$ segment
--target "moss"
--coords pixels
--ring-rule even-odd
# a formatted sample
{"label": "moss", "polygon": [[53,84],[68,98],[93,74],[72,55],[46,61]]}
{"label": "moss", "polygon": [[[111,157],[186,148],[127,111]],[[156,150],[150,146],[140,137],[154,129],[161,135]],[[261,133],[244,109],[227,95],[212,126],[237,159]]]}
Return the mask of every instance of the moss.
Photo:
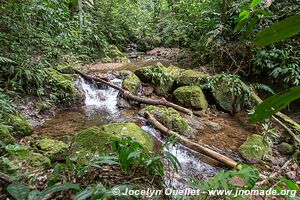
{"label": "moss", "polygon": [[264,156],[265,155],[269,153],[270,149],[270,148],[266,142],[264,141],[262,136],[257,134],[253,134],[240,146],[239,151],[243,158],[250,162],[257,162],[261,160]]}
{"label": "moss", "polygon": [[17,136],[23,136],[28,135],[32,132],[32,128],[31,126],[22,115],[15,115],[9,114],[4,117],[5,122],[11,126],[12,128],[12,132]]}
{"label": "moss", "polygon": [[123,87],[129,90],[132,94],[136,94],[137,91],[141,82],[140,80],[135,74],[131,73],[131,74],[127,76],[124,80],[122,84]]}
{"label": "moss", "polygon": [[72,149],[75,151],[80,151],[84,152],[97,153],[101,155],[104,155],[109,153],[113,151],[111,147],[112,141],[118,138],[111,134],[109,134],[103,131],[102,127],[98,127],[94,126],[83,130],[78,133],[75,137],[72,145]]}
{"label": "moss", "polygon": [[62,64],[58,65],[53,68],[55,69],[61,73],[66,74],[74,74],[74,69],[78,69],[81,67],[78,65]]}
{"label": "moss", "polygon": [[0,124],[0,141],[1,141],[6,144],[14,144],[16,142],[14,138],[7,127],[2,124]]}
{"label": "moss", "polygon": [[25,159],[29,161],[31,166],[35,167],[46,166],[50,166],[51,164],[51,160],[47,157],[44,155],[40,153],[30,152],[28,156]]}
{"label": "moss", "polygon": [[119,50],[117,46],[113,45],[109,45],[108,48],[105,49],[105,52],[106,58],[109,58],[114,61],[127,62],[128,60],[127,56]]}
{"label": "moss", "polygon": [[103,130],[108,134],[114,135],[118,137],[122,137],[122,136],[126,135],[131,137],[141,144],[146,148],[149,150],[152,150],[153,148],[153,141],[150,135],[141,129],[140,127],[133,123],[115,123],[113,124],[104,125],[103,127]]}
{"label": "moss", "polygon": [[187,120],[180,115],[175,109],[161,106],[155,106],[149,105],[151,106],[146,106],[144,109],[154,115],[157,120],[169,129],[179,133],[181,134],[185,134],[192,131],[192,129],[189,125]]}
{"label": "moss", "polygon": [[43,155],[47,156],[53,161],[57,161],[64,160],[66,157],[68,153],[68,145],[61,141],[48,138],[42,138],[44,139],[39,139],[36,141],[35,142],[35,146],[40,150]]}
{"label": "moss", "polygon": [[178,102],[182,105],[189,108],[206,110],[208,105],[208,104],[204,95],[200,87],[196,86],[182,86],[184,87],[177,88],[173,93],[174,96],[177,102]]}
{"label": "moss", "polygon": [[284,155],[292,155],[294,153],[294,149],[293,145],[290,144],[285,142],[283,142],[279,144],[278,149],[279,152]]}
{"label": "moss", "polygon": [[194,70],[184,70],[176,80],[176,82],[177,86],[181,86],[196,85],[200,86],[208,82],[210,76],[209,75],[202,72],[201,72]]}
{"label": "moss", "polygon": [[139,78],[140,80],[144,82],[149,83],[153,86],[156,94],[164,96],[168,95],[168,94],[173,88],[176,79],[180,74],[180,70],[179,68],[174,66],[165,67],[160,63],[158,63],[154,66],[149,66],[136,70],[135,73]]}

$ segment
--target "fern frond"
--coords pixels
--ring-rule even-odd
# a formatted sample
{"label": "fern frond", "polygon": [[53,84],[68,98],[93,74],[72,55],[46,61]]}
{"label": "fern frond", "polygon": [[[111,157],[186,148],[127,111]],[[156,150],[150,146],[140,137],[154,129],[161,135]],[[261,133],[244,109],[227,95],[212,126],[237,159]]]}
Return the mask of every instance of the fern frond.
{"label": "fern frond", "polygon": [[0,63],[14,63],[15,65],[16,62],[8,58],[1,56],[0,57]]}
{"label": "fern frond", "polygon": [[275,93],[273,89],[269,86],[261,83],[255,83],[251,85],[253,86],[252,87],[257,90],[260,90],[268,92],[274,95]]}

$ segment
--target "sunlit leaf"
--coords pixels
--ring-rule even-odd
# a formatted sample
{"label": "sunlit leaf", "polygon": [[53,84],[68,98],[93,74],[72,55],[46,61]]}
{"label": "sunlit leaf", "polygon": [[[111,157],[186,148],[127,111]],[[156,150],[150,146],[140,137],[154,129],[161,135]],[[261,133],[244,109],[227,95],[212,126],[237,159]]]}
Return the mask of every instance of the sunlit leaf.
{"label": "sunlit leaf", "polygon": [[255,45],[260,46],[266,46],[274,43],[291,37],[300,33],[300,15],[295,15],[276,23],[271,26],[263,31],[259,33],[255,40],[253,42]]}
{"label": "sunlit leaf", "polygon": [[261,3],[261,0],[253,0],[250,5],[251,9],[252,8],[256,6]]}
{"label": "sunlit leaf", "polygon": [[258,106],[255,112],[248,122],[252,123],[255,123],[270,117],[284,108],[289,104],[300,97],[300,86],[296,86],[282,92],[276,95],[272,96],[268,98]]}

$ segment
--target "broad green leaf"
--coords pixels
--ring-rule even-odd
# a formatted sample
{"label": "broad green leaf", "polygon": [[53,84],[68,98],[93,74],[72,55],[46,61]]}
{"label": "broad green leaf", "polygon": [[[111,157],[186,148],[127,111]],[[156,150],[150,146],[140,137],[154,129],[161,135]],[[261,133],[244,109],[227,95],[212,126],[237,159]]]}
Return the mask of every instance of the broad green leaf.
{"label": "broad green leaf", "polygon": [[7,151],[11,154],[19,156],[27,156],[28,154],[28,152],[27,148],[21,145],[17,144],[8,144],[6,147],[6,151]]}
{"label": "broad green leaf", "polygon": [[298,190],[298,186],[292,181],[284,178],[280,179],[283,181],[290,190]]}
{"label": "broad green leaf", "polygon": [[8,193],[17,200],[23,200],[27,199],[27,197],[30,191],[31,190],[24,185],[20,183],[13,183],[11,184],[7,187],[7,189]]}
{"label": "broad green leaf", "polygon": [[74,200],[85,200],[91,197],[91,195],[92,197],[94,193],[94,189],[89,187],[84,190],[78,193],[74,198]]}
{"label": "broad green leaf", "polygon": [[267,118],[271,117],[274,114],[278,112],[284,108],[289,104],[295,100],[300,98],[300,86],[296,86],[282,92],[276,95],[272,96],[268,98],[259,105],[256,110],[252,117],[250,118],[249,122],[251,123],[255,123]]}
{"label": "broad green leaf", "polygon": [[251,9],[252,8],[256,6],[261,3],[261,0],[253,0],[250,5]]}
{"label": "broad green leaf", "polygon": [[276,23],[272,25],[263,31],[259,33],[255,40],[253,42],[255,45],[260,46],[266,46],[275,43],[293,36],[298,34],[299,32],[300,34],[300,15],[295,15]]}
{"label": "broad green leaf", "polygon": [[43,199],[46,195],[57,192],[65,190],[74,189],[78,190],[79,188],[80,187],[76,184],[71,183],[67,182],[66,183],[55,185],[52,186],[44,190],[40,193],[39,199]]}

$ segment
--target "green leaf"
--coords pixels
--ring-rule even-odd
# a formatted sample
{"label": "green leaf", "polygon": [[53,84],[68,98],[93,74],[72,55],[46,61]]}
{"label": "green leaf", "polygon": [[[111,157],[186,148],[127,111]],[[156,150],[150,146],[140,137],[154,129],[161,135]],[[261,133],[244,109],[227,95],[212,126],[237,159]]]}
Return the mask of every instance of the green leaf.
{"label": "green leaf", "polygon": [[251,118],[249,120],[250,123],[255,123],[267,118],[271,117],[271,116],[284,108],[289,104],[295,100],[300,98],[300,86],[296,86],[282,92],[276,95],[272,96],[268,98],[258,106],[255,112]]}
{"label": "green leaf", "polygon": [[280,179],[283,181],[290,190],[298,190],[298,186],[292,181],[284,178]]}
{"label": "green leaf", "polygon": [[74,189],[78,190],[79,188],[80,187],[76,184],[71,183],[67,182],[66,183],[55,185],[52,186],[44,190],[40,193],[39,198],[41,200],[47,195],[53,193],[65,190]]}
{"label": "green leaf", "polygon": [[93,196],[94,192],[94,189],[89,187],[84,190],[78,193],[74,198],[74,200],[85,200],[92,196]]}
{"label": "green leaf", "polygon": [[261,3],[261,0],[253,0],[250,5],[251,9],[252,8],[256,6]]}
{"label": "green leaf", "polygon": [[27,199],[27,197],[30,191],[31,190],[22,184],[20,183],[13,183],[11,184],[7,187],[7,189],[8,193],[17,200],[23,200]]}
{"label": "green leaf", "polygon": [[26,156],[28,155],[28,151],[27,148],[21,145],[17,144],[8,144],[6,147],[6,152],[7,150],[10,154],[20,156]]}
{"label": "green leaf", "polygon": [[260,46],[266,46],[275,43],[293,36],[298,34],[299,32],[300,34],[300,15],[295,15],[276,23],[271,26],[263,31],[259,33],[255,40],[253,42],[255,45]]}

